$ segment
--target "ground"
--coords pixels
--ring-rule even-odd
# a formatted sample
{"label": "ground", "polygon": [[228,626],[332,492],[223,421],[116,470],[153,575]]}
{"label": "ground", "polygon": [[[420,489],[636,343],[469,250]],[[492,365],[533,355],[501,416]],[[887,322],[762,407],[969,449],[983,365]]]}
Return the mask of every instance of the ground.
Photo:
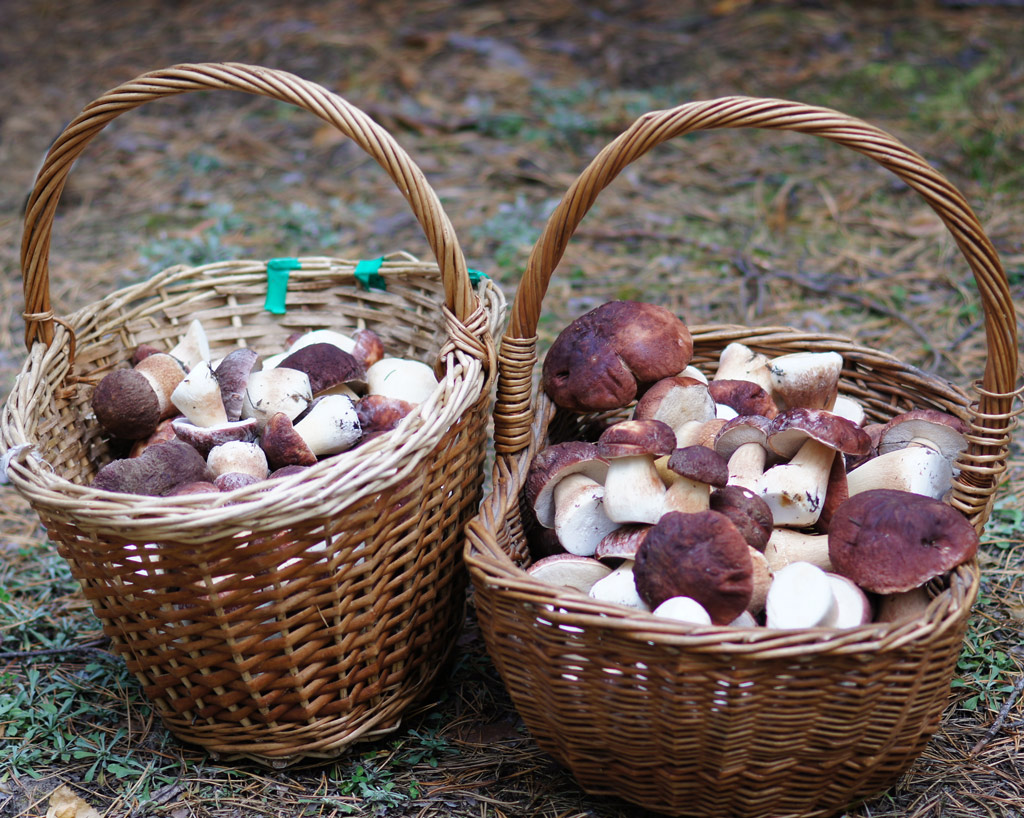
{"label": "ground", "polygon": [[[918,151],[965,193],[1001,256],[1016,304],[1024,287],[1024,11],[1017,2],[688,2],[539,2],[294,0],[227,3],[214,0],[6,0],[0,30],[0,266],[0,397],[24,362],[20,244],[24,201],[49,144],[79,109],[105,90],[144,71],[181,62],[242,61],[291,71],[341,94],[386,126],[411,153],[443,200],[471,267],[487,271],[512,299],[530,248],[560,195],[594,154],[642,112],[729,94],[778,97],[832,107],[878,124]],[[858,155],[806,136],[748,131],[699,134],[660,148],[616,179],[578,232],[546,295],[538,333],[546,344],[569,319],[608,298],[643,298],[669,305],[690,323],[778,324],[853,337],[966,387],[981,374],[988,351],[976,285],[944,227],[917,195]],[[635,807],[588,796],[529,739],[482,647],[471,609],[454,663],[433,697],[393,737],[359,746],[337,763],[280,771],[218,765],[167,735],[101,638],[100,628],[23,500],[0,486],[0,740],[9,761],[0,772],[0,816],[42,815],[54,787],[67,782],[104,816],[405,815],[635,817]],[[193,94],[143,107],[122,117],[98,137],[75,166],[55,222],[49,284],[55,313],[67,313],[172,264],[313,254],[365,259],[399,248],[425,258],[429,251],[401,196],[373,162],[305,113],[241,95]],[[1016,442],[982,549],[983,587],[943,725],[919,761],[892,790],[848,811],[849,817],[1022,815],[1020,632],[1024,609],[1020,447]]]}

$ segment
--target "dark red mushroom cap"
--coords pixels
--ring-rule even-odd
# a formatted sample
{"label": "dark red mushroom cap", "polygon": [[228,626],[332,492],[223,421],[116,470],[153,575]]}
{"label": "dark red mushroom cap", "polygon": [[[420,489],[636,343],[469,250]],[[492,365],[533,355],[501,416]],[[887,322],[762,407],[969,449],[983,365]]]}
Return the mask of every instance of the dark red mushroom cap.
{"label": "dark red mushroom cap", "polygon": [[397,427],[401,420],[415,408],[414,404],[397,398],[378,394],[370,394],[361,397],[355,404],[356,413],[364,436],[390,431]]}
{"label": "dark red mushroom cap", "polygon": [[594,556],[599,559],[634,559],[637,550],[646,537],[651,525],[639,523],[637,524],[624,524],[603,537],[597,546]]}
{"label": "dark red mushroom cap", "polygon": [[722,487],[727,484],[729,477],[729,470],[727,460],[711,448],[697,445],[674,449],[670,455],[666,465],[668,469],[685,478],[714,487]]}
{"label": "dark red mushroom cap", "polygon": [[365,369],[355,357],[334,344],[321,342],[307,345],[290,354],[279,363],[280,367],[302,371],[309,377],[312,395],[316,395],[324,390],[340,384],[357,384],[365,388]]}
{"label": "dark red mushroom cap", "polygon": [[260,438],[260,444],[266,456],[269,467],[272,471],[288,465],[313,466],[318,461],[316,456],[295,429],[290,418],[284,412],[277,412],[268,419]]}
{"label": "dark red mushroom cap", "polygon": [[708,387],[711,396],[716,403],[728,406],[737,412],[739,416],[750,415],[760,415],[772,420],[778,413],[778,409],[771,395],[761,386],[753,381],[733,379],[710,380]]}
{"label": "dark red mushroom cap", "polygon": [[605,459],[643,455],[647,454],[656,457],[671,454],[675,448],[676,438],[674,431],[668,424],[657,420],[626,420],[614,424],[603,431],[597,442],[597,454]]}
{"label": "dark red mushroom cap", "polygon": [[715,625],[728,625],[747,609],[753,593],[753,565],[750,548],[742,535],[728,517],[714,510],[695,513],[668,512],[651,528],[636,554],[633,570],[638,593],[652,610],[670,597],[687,596],[696,600],[708,611]]}
{"label": "dark red mushroom cap", "polygon": [[556,405],[577,412],[608,410],[626,406],[658,379],[678,374],[689,364],[692,356],[692,338],[686,325],[667,309],[656,305],[633,301],[612,301],[604,304],[574,320],[557,337],[546,355],[542,369],[542,387]]}
{"label": "dark red mushroom cap", "polygon": [[871,449],[871,440],[867,432],[848,419],[824,410],[804,408],[794,408],[781,413],[772,420],[767,439],[770,448],[784,458],[791,458],[807,439],[813,439],[845,454],[864,455]]}
{"label": "dark red mushroom cap", "polygon": [[246,386],[251,372],[259,357],[257,353],[250,348],[238,348],[228,353],[216,367],[214,374],[219,386],[227,420],[236,421],[240,419]]}
{"label": "dark red mushroom cap", "polygon": [[111,461],[97,472],[91,483],[91,487],[110,491],[153,496],[164,496],[180,483],[195,481],[209,481],[210,475],[206,459],[188,444],[176,440],[150,446],[137,457]]}
{"label": "dark red mushroom cap", "polygon": [[117,369],[104,376],[96,387],[91,398],[91,406],[101,427],[115,437],[128,440],[137,440],[148,436],[153,433],[160,421],[162,413],[159,398],[149,380],[141,373],[133,369]]}
{"label": "dark red mushroom cap", "polygon": [[771,509],[761,496],[740,485],[727,485],[711,492],[709,499],[709,509],[722,513],[730,519],[750,546],[761,552],[765,550],[774,527]]}
{"label": "dark red mushroom cap", "polygon": [[554,508],[553,491],[559,480],[572,473],[582,473],[598,482],[603,482],[607,471],[608,463],[599,456],[596,444],[582,441],[568,441],[543,448],[534,458],[524,482],[524,496],[542,526],[549,528],[554,527]]}
{"label": "dark red mushroom cap", "polygon": [[910,492],[877,488],[854,495],[838,508],[832,518],[828,534],[829,557],[835,571],[851,580],[865,590],[883,594],[902,592],[917,587],[975,557],[979,542],[977,532],[964,515],[940,500]]}

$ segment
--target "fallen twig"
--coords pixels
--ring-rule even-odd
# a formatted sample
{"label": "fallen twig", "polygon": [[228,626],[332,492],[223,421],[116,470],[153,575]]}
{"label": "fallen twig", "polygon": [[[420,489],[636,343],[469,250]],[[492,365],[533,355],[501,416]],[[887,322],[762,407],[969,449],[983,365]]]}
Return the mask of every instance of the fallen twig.
{"label": "fallen twig", "polygon": [[86,653],[98,653],[108,656],[115,656],[99,646],[109,644],[109,639],[102,638],[87,643],[59,648],[19,651],[0,652],[0,661],[25,661],[30,659],[63,654]]}
{"label": "fallen twig", "polygon": [[1011,691],[992,724],[971,750],[969,755],[974,756],[989,743],[1002,728],[1014,703],[1024,690],[1024,674],[1016,680]]}

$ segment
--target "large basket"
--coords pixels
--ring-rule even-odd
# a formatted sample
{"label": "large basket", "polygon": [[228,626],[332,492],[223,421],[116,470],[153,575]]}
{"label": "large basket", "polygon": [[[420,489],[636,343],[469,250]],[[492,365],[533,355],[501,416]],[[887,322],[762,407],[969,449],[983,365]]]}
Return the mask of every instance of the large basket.
{"label": "large basket", "polygon": [[[482,489],[495,351],[506,308],[499,290],[485,278],[475,290],[451,224],[423,173],[385,130],[337,95],[288,73],[237,64],[200,64],[156,70],[103,94],[66,127],[45,160],[28,204],[22,253],[29,355],[2,414],[2,440],[10,458],[8,477],[36,511],[113,642],[171,732],[223,758],[247,757],[279,765],[304,757],[335,757],[354,741],[394,730],[411,704],[428,693],[463,623],[467,580],[461,554],[464,524],[477,510]],[[50,312],[48,248],[57,202],[73,161],[109,120],[144,103],[181,92],[220,89],[246,92],[297,105],[337,128],[378,161],[404,196],[427,236],[436,264],[396,252],[383,259],[374,288],[361,285],[356,261],[312,256],[291,261],[284,315],[267,311],[268,261],[234,261],[195,267],[176,266],[59,319]],[[243,345],[267,355],[282,351],[289,334],[316,329],[373,329],[383,340],[386,353],[435,364],[440,386],[398,428],[297,475],[217,495],[148,498],[89,489],[93,474],[115,454],[90,412],[92,387],[105,373],[126,366],[139,343],[169,349],[193,318],[207,329],[214,358]]]}
{"label": "large basket", "polygon": [[777,327],[757,329],[726,325],[694,326],[695,362],[711,375],[723,346],[736,340],[770,356],[803,350],[837,349],[845,358],[842,391],[863,403],[876,421],[912,407],[932,407],[958,414],[970,423],[970,446],[962,456],[952,502],[981,532],[990,512],[993,493],[1005,466],[1013,423],[1017,356],[1013,307],[998,256],[963,197],[919,156],[879,129],[835,111],[780,100],[734,97],[693,103],[644,115],[601,151],[567,191],[534,247],[502,341],[495,412],[496,463],[493,490],[467,528],[466,554],[481,626],[490,653],[537,744],[566,766],[588,793],[617,796],[666,814],[702,816],[826,815],[890,786],[921,752],[939,722],[980,576],[976,563],[962,566],[940,583],[926,613],[913,620],[849,629],[782,630],[705,627],[690,629],[535,581],[524,571],[528,518],[520,506],[525,476],[534,454],[549,443],[579,435],[589,419],[555,409],[544,393],[535,394],[536,326],[547,284],[576,228],[599,194],[629,163],[664,141],[697,130],[744,127],[790,130],[823,137],[874,159],[919,192],[945,223],[973,270],[985,310],[988,357],[983,378],[971,388],[978,398],[885,354],[849,340]]}

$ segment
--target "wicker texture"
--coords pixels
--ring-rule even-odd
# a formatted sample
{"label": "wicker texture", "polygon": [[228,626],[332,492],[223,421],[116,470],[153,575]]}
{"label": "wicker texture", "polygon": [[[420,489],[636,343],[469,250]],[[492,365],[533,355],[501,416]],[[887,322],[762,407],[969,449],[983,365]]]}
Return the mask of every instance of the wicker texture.
{"label": "wicker texture", "polygon": [[1017,341],[1008,283],[996,253],[963,196],[919,156],[879,129],[838,112],[781,100],[728,97],[646,114],[601,151],[567,191],[534,247],[501,346],[495,413],[496,463],[492,490],[467,528],[466,555],[485,641],[518,709],[538,744],[571,770],[583,788],[595,794],[613,794],[665,814],[703,816],[829,815],[892,784],[920,753],[939,722],[980,576],[977,564],[967,564],[929,585],[934,599],[921,618],[848,629],[773,630],[708,627],[689,629],[535,581],[525,571],[530,518],[521,505],[521,491],[533,456],[547,444],[580,436],[595,418],[557,410],[543,393],[534,394],[537,320],[550,277],[575,230],[600,193],[624,167],[663,141],[698,130],[747,127],[797,131],[822,137],[867,155],[907,182],[941,216],[974,273],[986,317],[987,365],[974,395],[853,340],[775,327],[753,329],[727,325],[692,326],[696,364],[711,375],[724,345],[736,340],[770,356],[805,350],[837,350],[845,359],[841,391],[861,401],[874,421],[913,407],[932,407],[955,413],[970,423],[969,448],[963,454],[951,501],[981,531],[990,513],[993,493],[1004,470],[1016,413]]}
{"label": "wicker texture", "polygon": [[[486,279],[474,290],[450,221],[420,170],[387,132],[342,98],[288,73],[238,64],[180,65],[150,73],[103,94],[70,123],[47,155],[28,205],[23,246],[28,357],[0,418],[2,441],[9,451],[8,477],[38,513],[111,638],[171,731],[223,758],[243,756],[280,766],[304,757],[334,757],[354,741],[396,729],[409,706],[428,692],[463,623],[466,578],[461,552],[464,523],[477,511],[482,485],[496,347],[506,308],[499,290]],[[51,314],[47,265],[53,217],[69,168],[93,136],[117,115],[163,96],[210,88],[246,92],[297,105],[334,126],[379,162],[405,197],[430,243],[436,263],[393,252],[379,268],[387,289],[364,289],[354,275],[357,261],[305,256],[290,274],[285,315],[266,312],[267,261],[239,261],[169,269],[60,319]],[[88,407],[93,386],[109,371],[126,366],[137,344],[170,348],[193,318],[203,322],[214,358],[245,345],[266,356],[281,351],[290,334],[326,327],[344,332],[366,327],[381,335],[387,354],[435,362],[440,386],[397,429],[293,476],[217,495],[159,498],[112,494],[87,487],[96,470],[119,453],[99,429]]]}

